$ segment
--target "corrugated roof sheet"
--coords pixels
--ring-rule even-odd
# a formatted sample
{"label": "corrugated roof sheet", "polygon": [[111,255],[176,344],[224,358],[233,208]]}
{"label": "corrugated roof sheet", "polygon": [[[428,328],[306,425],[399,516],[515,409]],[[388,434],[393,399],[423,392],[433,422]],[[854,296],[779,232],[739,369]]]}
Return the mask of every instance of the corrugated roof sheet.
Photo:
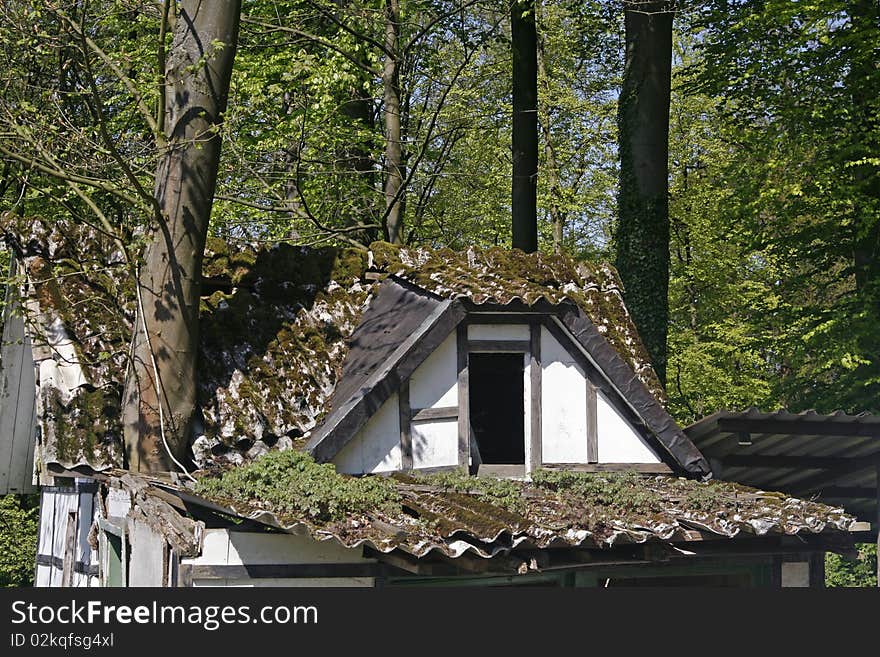
{"label": "corrugated roof sheet", "polygon": [[346,547],[367,546],[385,554],[397,549],[420,559],[434,552],[453,558],[468,554],[487,559],[517,549],[571,548],[600,549],[656,541],[675,543],[709,538],[728,539],[753,536],[782,536],[817,534],[844,536],[856,520],[838,508],[726,482],[703,482],[667,476],[637,477],[619,499],[605,499],[581,492],[519,482],[520,502],[515,508],[479,491],[458,492],[407,476],[394,475],[403,511],[395,516],[381,511],[369,514],[350,514],[340,521],[319,523],[274,512],[270,499],[249,504],[222,499],[204,500],[183,491],[182,495],[192,502],[296,534],[307,534],[318,540],[334,540]]}
{"label": "corrugated roof sheet", "polygon": [[820,414],[811,410],[795,413],[784,410],[765,412],[753,407],[742,411],[719,411],[689,426],[685,432],[711,462],[715,476],[755,486],[768,487],[804,497],[816,497],[834,504],[842,504],[851,512],[870,520],[876,519],[877,465],[880,461],[880,417],[866,413],[854,415],[839,411],[829,414]]}

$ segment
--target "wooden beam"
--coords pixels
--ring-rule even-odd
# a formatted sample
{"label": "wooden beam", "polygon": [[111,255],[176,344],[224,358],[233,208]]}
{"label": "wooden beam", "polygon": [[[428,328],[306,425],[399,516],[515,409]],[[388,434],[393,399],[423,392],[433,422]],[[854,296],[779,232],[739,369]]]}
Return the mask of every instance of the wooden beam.
{"label": "wooden beam", "polygon": [[477,472],[478,476],[492,476],[504,478],[520,478],[525,476],[525,466],[521,464],[479,464]]}
{"label": "wooden beam", "polygon": [[595,464],[599,462],[598,453],[598,421],[597,417],[598,409],[596,388],[587,378],[586,382],[586,417],[587,459],[588,463]]}
{"label": "wooden beam", "polygon": [[401,460],[401,469],[405,471],[412,470],[413,466],[412,437],[412,430],[411,425],[412,417],[412,413],[410,405],[410,385],[409,378],[402,383],[398,393],[399,409],[400,444]]}
{"label": "wooden beam", "polygon": [[529,471],[533,472],[541,467],[542,459],[542,369],[541,344],[541,324],[530,324],[529,352],[530,372],[530,421],[529,442],[530,448]]}
{"label": "wooden beam", "polygon": [[869,436],[880,437],[880,424],[870,424],[855,422],[844,423],[831,421],[814,421],[803,419],[769,419],[719,418],[718,423],[718,428],[720,432],[737,433],[741,432],[773,434],[795,434],[803,436],[818,436],[822,435],[839,436]]}
{"label": "wooden beam", "polygon": [[880,459],[880,454],[847,458],[843,457],[826,457],[782,455],[744,454],[730,454],[719,458],[724,467],[762,467],[808,469],[846,469],[852,467],[866,470]]}
{"label": "wooden beam", "polygon": [[473,325],[487,324],[525,324],[543,321],[545,315],[542,313],[532,313],[528,314],[522,313],[469,313],[469,323]]}
{"label": "wooden beam", "polygon": [[530,345],[530,341],[524,340],[468,340],[468,349],[471,353],[480,352],[525,353],[529,351]]}
{"label": "wooden beam", "polygon": [[458,415],[458,464],[467,470],[469,466],[470,446],[469,393],[468,347],[467,330],[467,321],[461,321],[456,328],[457,344],[457,367]]}
{"label": "wooden beam", "polygon": [[458,418],[459,412],[457,405],[450,407],[442,407],[430,408],[412,409],[411,421],[415,422],[434,420],[449,420]]}
{"label": "wooden beam", "polygon": [[254,564],[232,565],[189,565],[192,579],[247,579],[328,578],[373,577],[380,575],[380,567],[373,563],[314,563],[312,564]]}
{"label": "wooden beam", "polygon": [[577,472],[597,473],[604,472],[619,472],[630,471],[638,473],[651,474],[671,474],[672,470],[669,466],[663,463],[597,463],[593,464],[573,463],[544,463],[541,467],[550,470],[567,470]]}

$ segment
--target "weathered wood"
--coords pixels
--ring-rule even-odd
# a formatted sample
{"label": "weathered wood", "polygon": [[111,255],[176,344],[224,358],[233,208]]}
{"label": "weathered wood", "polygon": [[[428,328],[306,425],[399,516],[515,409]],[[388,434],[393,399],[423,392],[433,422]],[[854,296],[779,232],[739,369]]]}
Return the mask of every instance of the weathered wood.
{"label": "weathered wood", "polygon": [[522,340],[470,340],[468,343],[468,350],[472,353],[478,352],[487,353],[511,353],[528,352],[530,348],[530,341]]}
{"label": "weathered wood", "polygon": [[76,542],[77,512],[67,512],[66,529],[64,544],[63,569],[62,576],[62,587],[68,587],[72,586],[73,569],[76,558]]}
{"label": "weathered wood", "polygon": [[468,350],[467,329],[467,323],[463,321],[457,326],[457,376],[458,406],[459,410],[458,417],[458,462],[460,467],[469,468],[470,444],[469,394]]}
{"label": "weathered wood", "polygon": [[533,472],[541,467],[542,459],[542,369],[541,346],[541,326],[533,323],[530,328],[529,362],[530,384],[530,420],[529,443],[530,448],[529,461],[529,471]]}
{"label": "weathered wood", "polygon": [[587,378],[586,383],[586,397],[587,457],[588,463],[595,464],[599,462],[598,443],[598,412],[597,391],[595,386]]}
{"label": "weathered wood", "polygon": [[525,477],[525,465],[519,464],[479,464],[477,471],[478,476],[491,476],[505,478],[521,478]]}
{"label": "weathered wood", "polygon": [[617,472],[632,471],[637,473],[652,474],[671,474],[672,470],[669,466],[663,463],[595,463],[591,464],[573,463],[545,463],[540,467],[550,470],[567,470],[577,472],[599,473],[602,472]]}
{"label": "weathered wood", "polygon": [[459,412],[457,405],[452,407],[443,407],[429,408],[411,409],[411,421],[416,422],[434,420],[449,420],[458,418]]}
{"label": "weathered wood", "polygon": [[[2,339],[0,343],[0,412],[0,494],[10,493],[14,494],[33,493],[37,491],[32,481],[36,418],[35,413],[35,376],[31,342],[25,331],[24,319],[20,316],[21,308],[15,299],[17,295],[15,286],[8,286],[10,298],[4,309]],[[17,266],[13,260],[12,271],[13,276]]]}
{"label": "weathered wood", "polygon": [[508,324],[516,324],[539,323],[545,320],[546,313],[511,313],[499,312],[497,313],[469,313],[469,323],[478,325],[483,324],[499,324],[503,325]]}
{"label": "weathered wood", "polygon": [[410,404],[410,382],[408,378],[402,383],[398,392],[399,410],[400,443],[401,463],[401,469],[405,471],[411,470],[413,466],[412,433],[411,420],[412,422],[412,410]]}
{"label": "weathered wood", "polygon": [[342,563],[338,564],[324,563],[312,564],[254,564],[232,565],[205,565],[189,564],[190,571],[189,576],[193,579],[258,579],[317,578],[373,577],[380,575],[380,569],[377,564],[369,563]]}

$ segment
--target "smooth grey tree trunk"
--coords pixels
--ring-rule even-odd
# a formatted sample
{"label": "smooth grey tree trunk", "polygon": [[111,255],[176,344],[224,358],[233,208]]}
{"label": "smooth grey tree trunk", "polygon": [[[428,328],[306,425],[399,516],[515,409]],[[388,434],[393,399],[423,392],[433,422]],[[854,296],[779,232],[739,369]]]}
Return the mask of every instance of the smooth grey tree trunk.
{"label": "smooth grey tree trunk", "polygon": [[173,43],[166,65],[165,144],[158,163],[155,184],[156,215],[140,267],[138,286],[144,312],[138,314],[133,343],[133,358],[126,382],[124,401],[125,442],[129,469],[152,472],[175,470],[171,455],[181,461],[185,460],[196,399],[200,284],[202,259],[207,235],[221,148],[220,126],[225,109],[238,35],[241,0],[180,0],[173,28]]}
{"label": "smooth grey tree trunk", "polygon": [[625,70],[618,108],[618,131],[620,167],[620,185],[618,203],[618,224],[616,228],[617,266],[625,287],[625,301],[660,379],[665,385],[667,360],[669,252],[668,179],[668,144],[673,12],[671,2],[625,2]]}
{"label": "smooth grey tree trunk", "polygon": [[513,174],[512,179],[512,246],[527,252],[538,251],[537,210],[538,133],[537,98],[537,43],[534,0],[525,0],[513,3],[511,10],[511,22],[513,69],[513,100],[512,151]]}

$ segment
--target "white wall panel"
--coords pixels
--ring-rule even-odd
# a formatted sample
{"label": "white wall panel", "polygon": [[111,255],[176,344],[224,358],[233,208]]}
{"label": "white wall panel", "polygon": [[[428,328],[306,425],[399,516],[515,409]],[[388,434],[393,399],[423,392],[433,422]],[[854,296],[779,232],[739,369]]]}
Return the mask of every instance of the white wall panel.
{"label": "white wall panel", "polygon": [[458,423],[456,418],[447,420],[438,420],[413,422],[411,427],[412,435],[412,443],[413,465],[414,469],[458,465]]}
{"label": "white wall panel", "polygon": [[339,472],[354,474],[385,472],[399,470],[401,466],[398,396],[395,392],[380,408],[345,447],[333,459]]}

